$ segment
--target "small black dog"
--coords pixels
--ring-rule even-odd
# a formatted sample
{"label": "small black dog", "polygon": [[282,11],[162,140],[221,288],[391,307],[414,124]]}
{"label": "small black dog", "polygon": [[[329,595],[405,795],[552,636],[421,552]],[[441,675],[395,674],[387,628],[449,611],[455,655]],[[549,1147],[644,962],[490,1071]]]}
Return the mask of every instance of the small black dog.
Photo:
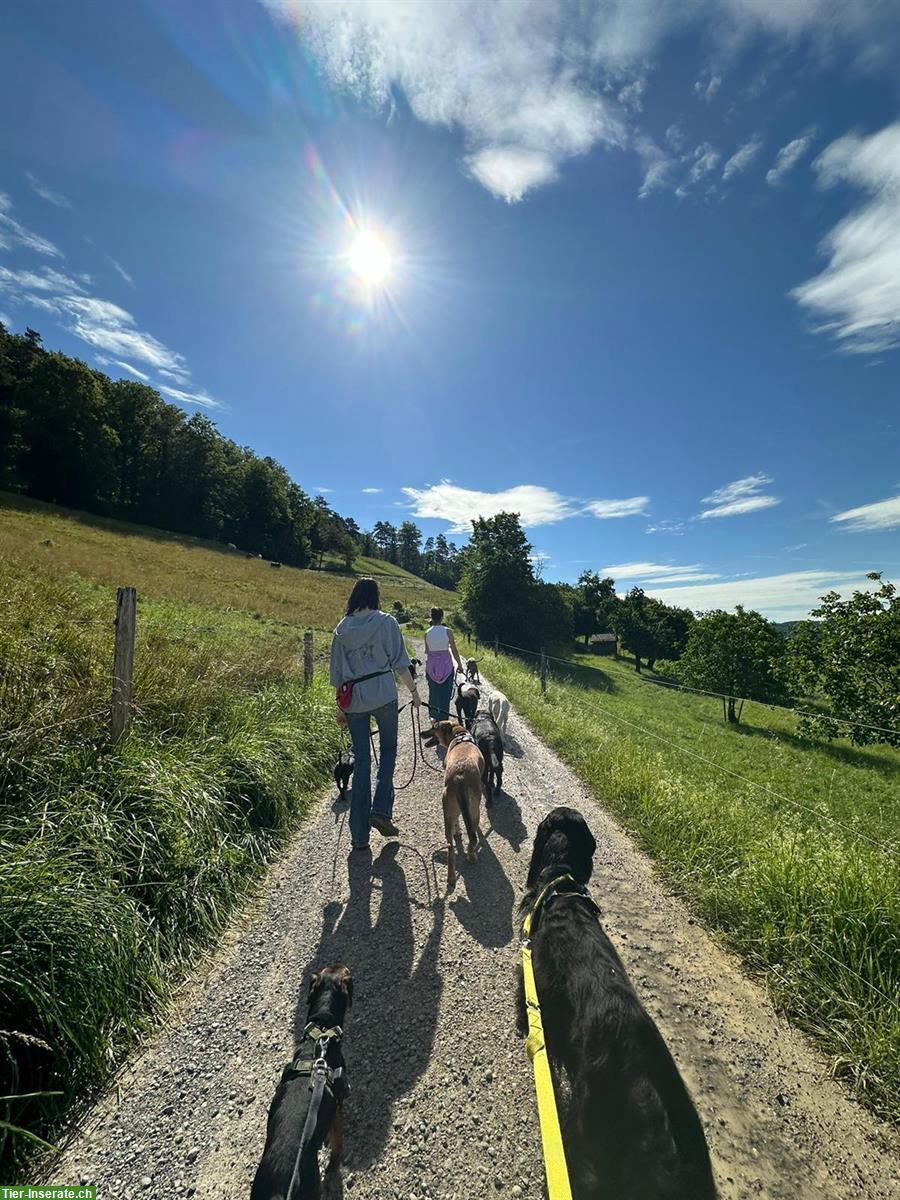
{"label": "small black dog", "polygon": [[495,795],[502,793],[503,760],[504,749],[502,736],[498,727],[490,713],[482,709],[477,711],[470,726],[470,731],[484,759],[484,770],[482,775],[486,804],[491,805]]}
{"label": "small black dog", "polygon": [[[331,1153],[327,1171],[337,1170],[341,1161],[343,1132],[343,1102],[349,1092],[340,1041],[340,1034],[348,1008],[352,1002],[353,984],[349,969],[341,964],[323,968],[311,977],[308,1001],[307,1025],[303,1041],[296,1049],[292,1062],[285,1067],[269,1112],[265,1148],[251,1189],[250,1200],[284,1200],[288,1193],[296,1163],[298,1172],[292,1195],[298,1200],[318,1200],[322,1190],[317,1154],[327,1138]],[[313,1134],[297,1165],[297,1155],[312,1096],[310,1071],[319,1051],[318,1033],[338,1033],[327,1038],[325,1057],[331,1080],[326,1084]]]}
{"label": "small black dog", "polygon": [[470,728],[472,720],[477,710],[480,697],[480,692],[472,683],[464,682],[458,686],[455,704],[459,723],[464,725],[466,729]]}
{"label": "small black dog", "polygon": [[417,657],[411,659],[409,668],[412,678],[416,680],[417,674],[417,668],[422,666],[422,662]]}
{"label": "small black dog", "polygon": [[[532,958],[549,1059],[556,1073],[564,1068],[572,1088],[563,1132],[574,1200],[616,1196],[617,1200],[714,1200],[716,1194],[704,1131],[689,1094],[661,1034],[635,994],[620,959],[599,922],[597,908],[584,886],[590,877],[596,842],[580,812],[557,806],[541,823],[536,834],[521,915],[529,913],[543,888],[559,879],[558,888],[546,897],[531,934]],[[518,1031],[524,1036],[528,1029],[522,974],[519,970]],[[567,873],[576,882],[562,881]]]}
{"label": "small black dog", "polygon": [[341,802],[346,799],[346,793],[354,768],[354,750],[348,746],[341,754],[334,767],[333,776],[335,783],[338,788]]}

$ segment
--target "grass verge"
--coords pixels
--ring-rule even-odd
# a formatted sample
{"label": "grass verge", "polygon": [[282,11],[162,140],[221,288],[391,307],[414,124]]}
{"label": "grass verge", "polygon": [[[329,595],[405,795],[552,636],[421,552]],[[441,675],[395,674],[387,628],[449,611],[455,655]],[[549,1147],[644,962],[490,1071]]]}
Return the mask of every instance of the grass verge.
{"label": "grass verge", "polygon": [[84,1097],[107,1077],[134,1039],[147,1029],[198,949],[212,943],[257,873],[284,842],[297,818],[325,781],[338,741],[331,690],[321,675],[308,690],[302,686],[302,627],[174,599],[139,598],[135,685],[136,717],[131,735],[116,748],[108,744],[107,716],[115,590],[16,556],[0,560],[0,1096],[37,1096],[5,1102],[0,1110],[0,1179],[20,1172],[34,1136],[52,1138],[72,1101]]}
{"label": "grass verge", "polygon": [[715,701],[674,692],[639,679],[624,663],[575,656],[568,668],[554,663],[546,696],[531,664],[481,648],[477,655],[486,674],[508,695],[539,734],[567,762],[655,860],[668,880],[765,982],[777,1003],[800,1027],[813,1034],[830,1057],[835,1074],[849,1080],[860,1097],[879,1114],[896,1121],[900,1112],[900,815],[897,805],[900,754],[893,749],[816,743],[798,736],[792,715],[748,704],[742,728],[725,728]]}

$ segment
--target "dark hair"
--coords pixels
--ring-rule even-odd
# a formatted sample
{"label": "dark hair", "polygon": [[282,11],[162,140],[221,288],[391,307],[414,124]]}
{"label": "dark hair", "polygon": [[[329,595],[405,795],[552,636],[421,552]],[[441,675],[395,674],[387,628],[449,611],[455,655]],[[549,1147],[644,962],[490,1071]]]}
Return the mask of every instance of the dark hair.
{"label": "dark hair", "polygon": [[444,610],[439,607],[431,607],[431,624],[441,624],[444,616]]}
{"label": "dark hair", "polygon": [[346,608],[346,615],[351,615],[360,609],[367,608],[374,611],[380,609],[380,596],[377,582],[371,578],[361,578],[356,583],[349,597]]}

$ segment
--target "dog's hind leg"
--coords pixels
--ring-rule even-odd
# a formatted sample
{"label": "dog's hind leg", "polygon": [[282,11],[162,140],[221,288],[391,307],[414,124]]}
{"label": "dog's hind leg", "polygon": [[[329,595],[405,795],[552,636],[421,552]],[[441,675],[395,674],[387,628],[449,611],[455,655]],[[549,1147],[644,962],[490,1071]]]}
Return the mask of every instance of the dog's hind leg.
{"label": "dog's hind leg", "polygon": [[459,815],[459,807],[455,799],[449,795],[445,787],[442,801],[448,859],[447,892],[454,890],[456,880],[454,834]]}
{"label": "dog's hind leg", "polygon": [[328,1133],[328,1142],[330,1149],[330,1155],[327,1169],[329,1173],[338,1170],[342,1161],[344,1124],[343,1105],[338,1102],[331,1126]]}

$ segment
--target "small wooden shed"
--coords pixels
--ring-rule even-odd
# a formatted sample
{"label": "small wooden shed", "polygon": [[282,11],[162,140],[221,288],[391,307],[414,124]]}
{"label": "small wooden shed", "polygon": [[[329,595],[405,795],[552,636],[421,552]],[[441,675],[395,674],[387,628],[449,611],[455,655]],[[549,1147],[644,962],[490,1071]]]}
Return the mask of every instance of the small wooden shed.
{"label": "small wooden shed", "polygon": [[590,636],[589,643],[592,653],[599,655],[610,656],[615,656],[617,652],[617,638],[615,633],[609,632],[603,633],[596,633]]}

